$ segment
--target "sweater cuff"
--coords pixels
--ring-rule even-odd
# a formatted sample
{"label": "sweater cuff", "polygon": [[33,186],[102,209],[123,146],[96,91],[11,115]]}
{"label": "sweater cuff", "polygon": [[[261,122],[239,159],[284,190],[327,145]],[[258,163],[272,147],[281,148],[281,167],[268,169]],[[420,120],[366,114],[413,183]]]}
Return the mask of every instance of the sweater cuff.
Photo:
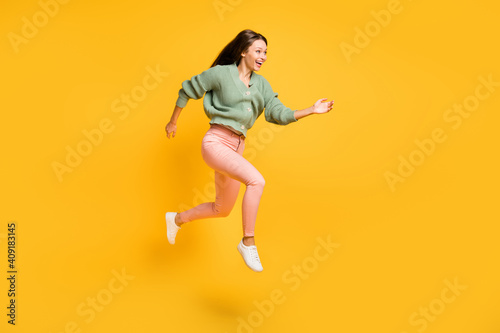
{"label": "sweater cuff", "polygon": [[286,113],[286,124],[293,123],[291,122],[295,122],[299,121],[295,118],[295,110],[293,110],[291,111]]}
{"label": "sweater cuff", "polygon": [[188,99],[184,97],[179,94],[179,96],[176,102],[176,106],[181,107],[179,108],[183,108],[187,105]]}

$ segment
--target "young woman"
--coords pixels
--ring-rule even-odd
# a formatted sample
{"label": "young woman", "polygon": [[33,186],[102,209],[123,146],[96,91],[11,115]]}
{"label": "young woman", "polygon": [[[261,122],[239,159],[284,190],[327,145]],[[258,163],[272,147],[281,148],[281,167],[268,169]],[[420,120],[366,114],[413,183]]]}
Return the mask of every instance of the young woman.
{"label": "young woman", "polygon": [[312,114],[324,114],[332,109],[333,101],[327,102],[325,98],[316,101],[313,106],[300,110],[292,110],[282,104],[266,79],[257,73],[267,58],[267,38],[251,30],[244,30],[239,33],[220,53],[209,69],[183,82],[170,121],[166,126],[167,138],[174,138],[177,131],[177,120],[182,110],[190,99],[200,99],[205,95],[203,102],[205,113],[210,119],[210,128],[206,133],[202,141],[202,158],[215,172],[216,197],[214,202],[203,203],[182,213],[170,212],[166,213],[167,236],[170,243],[174,245],[176,235],[182,224],[201,219],[228,216],[236,201],[241,183],[245,184],[246,188],[242,204],[243,237],[237,248],[249,268],[258,272],[263,270],[254,240],[254,229],[260,200],[265,182],[263,177],[255,167],[242,156],[245,145],[245,137],[257,118],[264,112],[266,121],[276,124],[285,125]]}

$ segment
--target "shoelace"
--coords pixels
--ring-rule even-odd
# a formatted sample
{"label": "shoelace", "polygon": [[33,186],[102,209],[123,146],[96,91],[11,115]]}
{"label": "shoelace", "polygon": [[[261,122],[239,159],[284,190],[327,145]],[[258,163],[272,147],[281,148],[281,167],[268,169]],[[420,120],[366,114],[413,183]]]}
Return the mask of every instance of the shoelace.
{"label": "shoelace", "polygon": [[252,259],[260,263],[260,259],[258,255],[257,249],[255,247],[251,247],[253,248],[250,248],[250,255]]}

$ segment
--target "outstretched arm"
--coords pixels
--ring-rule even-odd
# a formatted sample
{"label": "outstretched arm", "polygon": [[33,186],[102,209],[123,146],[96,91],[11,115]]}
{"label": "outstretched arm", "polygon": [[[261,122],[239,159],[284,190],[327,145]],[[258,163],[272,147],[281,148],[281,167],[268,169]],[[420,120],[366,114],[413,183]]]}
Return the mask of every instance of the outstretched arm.
{"label": "outstretched arm", "polygon": [[173,112],[170,120],[165,129],[166,130],[167,138],[171,138],[170,137],[174,138],[176,133],[177,128],[176,126],[178,118],[183,108],[180,107],[176,105]]}
{"label": "outstretched arm", "polygon": [[294,117],[298,120],[312,114],[320,114],[327,113],[332,109],[334,101],[326,102],[328,98],[322,98],[315,102],[314,105],[305,109],[299,110],[294,111]]}

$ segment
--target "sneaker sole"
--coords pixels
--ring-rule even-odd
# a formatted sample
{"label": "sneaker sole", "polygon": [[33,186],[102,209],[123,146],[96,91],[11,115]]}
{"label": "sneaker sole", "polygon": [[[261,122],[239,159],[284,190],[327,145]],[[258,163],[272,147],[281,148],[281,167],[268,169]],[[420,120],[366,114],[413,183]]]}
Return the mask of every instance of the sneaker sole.
{"label": "sneaker sole", "polygon": [[178,213],[171,212],[167,212],[165,216],[166,221],[167,233],[167,237],[170,244],[175,244],[175,236],[173,240],[170,239],[169,234],[169,229],[173,227],[172,222],[175,226],[175,217],[177,214]]}

